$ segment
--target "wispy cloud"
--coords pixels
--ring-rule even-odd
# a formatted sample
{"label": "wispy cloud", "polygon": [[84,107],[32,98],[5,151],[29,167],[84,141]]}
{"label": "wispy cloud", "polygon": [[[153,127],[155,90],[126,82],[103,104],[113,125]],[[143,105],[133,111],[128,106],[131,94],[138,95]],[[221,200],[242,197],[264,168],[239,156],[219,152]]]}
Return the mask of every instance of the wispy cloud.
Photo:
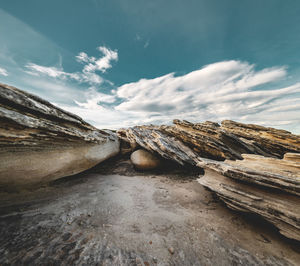
{"label": "wispy cloud", "polygon": [[[279,87],[276,82],[285,80],[287,76],[286,67],[279,67],[267,68],[257,71],[254,65],[244,62],[232,60],[208,65],[200,69],[178,77],[173,73],[152,79],[142,79],[136,82],[125,84],[116,89],[114,96],[115,103],[107,112],[106,118],[110,115],[110,124],[115,127],[122,126],[123,121],[118,121],[113,117],[125,116],[126,125],[138,123],[168,123],[174,118],[186,119],[193,121],[202,121],[207,120],[220,121],[224,119],[231,119],[243,122],[256,123],[269,126],[277,126],[300,132],[300,118],[299,114],[300,98],[300,82],[287,86]],[[87,110],[96,109],[89,107],[94,106],[95,102],[88,101],[79,105]],[[103,115],[95,116],[95,124],[101,124]],[[101,114],[105,114],[106,110],[102,105]],[[99,99],[104,96],[99,94]],[[270,88],[271,82],[274,87]],[[97,98],[94,94],[93,99]]]}
{"label": "wispy cloud", "polygon": [[8,73],[6,69],[0,67],[0,75],[4,76],[8,76]]}
{"label": "wispy cloud", "polygon": [[97,48],[103,55],[104,56],[100,58],[90,57],[85,53],[84,52],[78,53],[80,54],[76,56],[77,61],[82,63],[85,64],[83,70],[84,73],[89,73],[97,71],[101,71],[102,73],[106,72],[106,70],[112,67],[111,62],[114,61],[118,61],[118,53],[116,50],[112,50],[104,46],[101,46]]}
{"label": "wispy cloud", "polygon": [[136,34],[135,38],[134,39],[135,41],[143,43],[143,47],[146,48],[149,46],[150,42],[150,40],[148,39],[143,38],[140,34]]}
{"label": "wispy cloud", "polygon": [[80,75],[77,73],[69,73],[65,72],[61,69],[54,67],[49,67],[38,65],[33,63],[29,63],[25,66],[32,72],[26,72],[33,75],[44,74],[47,76],[54,78],[59,78],[64,79],[71,78],[76,80],[80,80]]}
{"label": "wispy cloud", "polygon": [[115,95],[111,95],[103,93],[97,91],[96,88],[91,87],[85,94],[87,101],[82,103],[82,102],[75,101],[75,102],[77,105],[86,109],[93,110],[101,110],[101,105],[104,104],[109,104],[114,103],[116,99]]}
{"label": "wispy cloud", "polygon": [[213,103],[223,107],[221,111],[215,110],[211,113],[211,117],[218,113],[227,116],[225,110],[231,110],[231,103],[238,103],[247,109],[249,105],[257,104],[263,97],[274,97],[294,90],[290,89],[280,90],[256,91],[251,89],[263,85],[267,83],[276,81],[282,78],[286,75],[285,67],[265,69],[261,71],[255,71],[254,66],[247,63],[236,61],[227,61],[209,65],[205,67],[182,76],[176,76],[172,73],[153,79],[141,79],[140,81],[124,85],[118,88],[116,95],[124,100],[117,108],[119,110],[133,110],[143,112],[167,113],[175,115],[193,111],[207,110]]}
{"label": "wispy cloud", "polygon": [[33,75],[45,75],[53,78],[66,80],[67,79],[71,79],[77,81],[81,83],[88,83],[92,85],[95,84],[100,84],[105,80],[101,76],[95,73],[97,71],[101,71],[103,74],[108,69],[112,67],[111,61],[118,61],[118,55],[117,51],[115,51],[103,46],[97,48],[104,56],[97,58],[93,57],[89,57],[85,52],[80,52],[76,57],[77,61],[84,64],[84,66],[81,72],[69,73],[64,71],[62,67],[59,68],[51,66],[50,67],[38,65],[33,63],[28,63],[25,67],[29,70],[26,70],[27,73]]}

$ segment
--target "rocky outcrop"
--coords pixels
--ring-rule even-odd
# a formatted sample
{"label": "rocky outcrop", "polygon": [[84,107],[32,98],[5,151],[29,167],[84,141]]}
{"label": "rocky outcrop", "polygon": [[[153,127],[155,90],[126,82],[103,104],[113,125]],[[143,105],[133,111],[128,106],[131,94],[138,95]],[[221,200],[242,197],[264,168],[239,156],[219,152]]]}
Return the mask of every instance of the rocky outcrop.
{"label": "rocky outcrop", "polygon": [[136,126],[131,128],[118,130],[118,135],[126,144],[126,151],[133,150],[140,146],[165,158],[176,162],[182,165],[194,165],[205,169],[205,176],[200,179],[199,183],[215,192],[230,208],[259,215],[276,226],[284,236],[300,241],[300,140],[300,136],[292,134],[288,131],[254,125],[249,125],[226,120],[219,124],[211,122],[197,123],[192,123],[185,121],[174,120],[174,125],[168,126]]}
{"label": "rocky outcrop", "polygon": [[132,163],[135,167],[136,168],[140,170],[149,170],[153,169],[158,168],[160,164],[160,160],[158,158],[148,151],[140,149],[133,152],[130,157]]}
{"label": "rocky outcrop", "polygon": [[166,159],[172,160],[182,165],[186,164],[190,164],[195,165],[199,162],[198,155],[191,149],[183,143],[174,137],[162,132],[161,127],[157,126],[138,126],[130,128],[117,130],[118,135],[123,142],[127,142],[132,149],[126,149],[127,152],[135,149],[140,146],[145,149],[158,154]]}
{"label": "rocky outcrop", "polygon": [[38,184],[83,171],[112,156],[119,152],[119,142],[117,136],[109,130],[99,130],[90,125],[77,116],[61,109],[38,97],[10,86],[0,84],[0,187],[5,188]]}
{"label": "rocky outcrop", "polygon": [[255,154],[262,155],[267,157],[282,158],[285,153],[292,152],[296,153],[300,151],[300,137],[287,131],[253,125],[238,123],[229,120],[223,121],[221,125],[212,122],[196,123],[192,123],[185,121],[174,120],[174,125],[168,126],[136,126],[131,128],[118,130],[118,134],[122,140],[130,144],[131,148],[134,149],[139,146],[151,151],[156,152],[165,158],[173,160],[181,164],[197,164],[200,158],[207,158],[216,160],[235,159],[242,159],[242,154]]}
{"label": "rocky outcrop", "polygon": [[[233,179],[269,188],[282,190],[288,193],[300,196],[300,163],[289,159],[288,154],[284,158],[283,160],[279,159],[265,157],[257,155],[252,155],[244,154],[243,156],[244,160],[239,160],[235,161],[227,160],[224,162],[219,162],[211,160],[203,160],[197,164],[200,167],[211,169],[220,174]],[[294,154],[296,159],[300,159],[300,154]]]}
{"label": "rocky outcrop", "polygon": [[213,191],[225,202],[228,207],[240,211],[247,212],[256,214],[267,220],[276,226],[284,236],[300,241],[300,162],[300,154],[286,154],[283,159],[268,158],[257,155],[243,155],[244,160],[238,161],[227,160],[224,162],[219,162],[211,160],[204,160],[197,165],[205,168],[205,175],[199,179],[199,183]]}

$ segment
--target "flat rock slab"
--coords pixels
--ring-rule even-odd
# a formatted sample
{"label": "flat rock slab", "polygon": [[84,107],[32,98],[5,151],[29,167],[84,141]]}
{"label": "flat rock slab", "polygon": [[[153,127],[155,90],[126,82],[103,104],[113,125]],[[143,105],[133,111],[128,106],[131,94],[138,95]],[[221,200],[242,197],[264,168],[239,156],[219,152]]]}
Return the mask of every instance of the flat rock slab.
{"label": "flat rock slab", "polygon": [[[194,176],[178,179],[179,174],[143,175],[139,173],[130,176],[115,174],[103,175],[100,170],[94,169],[74,177],[62,179],[36,191],[19,194],[0,194],[0,265],[36,264],[69,265],[237,265],[295,265],[300,261],[299,244],[280,238],[275,229],[260,221],[254,220],[250,217],[244,217],[226,208],[196,181]],[[124,161],[117,165],[131,164]]]}

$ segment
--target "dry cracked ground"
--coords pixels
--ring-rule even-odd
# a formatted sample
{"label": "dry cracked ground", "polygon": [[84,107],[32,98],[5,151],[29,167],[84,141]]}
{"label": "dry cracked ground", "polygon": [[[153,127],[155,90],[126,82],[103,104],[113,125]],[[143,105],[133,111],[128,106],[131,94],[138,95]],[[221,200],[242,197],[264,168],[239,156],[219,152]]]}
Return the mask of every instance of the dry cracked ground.
{"label": "dry cracked ground", "polygon": [[248,216],[229,210],[208,191],[196,181],[200,174],[199,170],[184,169],[170,164],[167,170],[143,173],[135,171],[127,158],[118,157],[107,161],[81,174],[61,179],[39,189],[14,193],[0,193],[0,265],[297,265],[300,260],[300,244],[289,240],[279,235],[274,227],[254,216]]}

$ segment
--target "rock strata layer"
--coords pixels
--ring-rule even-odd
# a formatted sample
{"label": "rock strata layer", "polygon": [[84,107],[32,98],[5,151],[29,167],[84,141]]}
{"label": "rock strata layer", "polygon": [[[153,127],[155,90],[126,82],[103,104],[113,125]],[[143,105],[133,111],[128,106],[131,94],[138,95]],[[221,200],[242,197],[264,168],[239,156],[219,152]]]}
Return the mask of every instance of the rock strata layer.
{"label": "rock strata layer", "polygon": [[236,159],[242,159],[242,154],[253,154],[262,155],[267,157],[282,158],[285,153],[300,153],[300,137],[289,132],[288,131],[254,125],[243,124],[227,120],[223,121],[221,125],[209,121],[202,123],[191,123],[186,121],[174,120],[174,125],[168,126],[155,126],[151,125],[147,126],[137,126],[126,129],[120,129],[118,132],[119,137],[126,142],[134,149],[138,146],[159,154],[165,158],[173,160],[181,164],[190,164],[195,165],[199,162],[199,158],[207,158],[215,160]]}
{"label": "rock strata layer", "polygon": [[199,163],[198,166],[205,168],[205,175],[198,180],[198,182],[213,191],[225,202],[228,207],[240,211],[257,214],[277,227],[284,236],[300,241],[300,161],[300,154],[286,154],[284,159],[267,158],[257,155],[243,155],[244,160],[238,161],[227,160],[224,162],[219,162],[211,160],[207,160]]}
{"label": "rock strata layer", "polygon": [[250,124],[244,124],[226,120],[220,124],[211,122],[197,123],[192,123],[185,121],[174,120],[174,125],[152,126],[136,126],[131,128],[118,130],[118,135],[126,144],[126,151],[133,150],[140,146],[149,151],[154,152],[167,159],[172,160],[182,165],[194,165],[205,169],[205,176],[200,179],[199,183],[212,190],[232,209],[257,214],[275,225],[285,237],[300,240],[300,137],[287,131]]}
{"label": "rock strata layer", "polygon": [[119,153],[119,141],[116,135],[110,131],[106,130],[99,130],[90,125],[77,116],[63,110],[36,96],[7,85],[0,84],[0,187],[5,188],[30,185],[48,182],[55,179],[80,172],[93,166],[109,157]]}
{"label": "rock strata layer", "polygon": [[182,165],[186,164],[190,164],[195,165],[199,162],[198,155],[194,151],[179,140],[172,136],[168,135],[161,130],[161,127],[157,126],[136,126],[131,128],[125,129],[121,129],[117,132],[120,138],[123,141],[130,144],[131,149],[126,149],[127,152],[135,149],[140,146],[145,149],[158,154],[166,159],[172,160]]}

